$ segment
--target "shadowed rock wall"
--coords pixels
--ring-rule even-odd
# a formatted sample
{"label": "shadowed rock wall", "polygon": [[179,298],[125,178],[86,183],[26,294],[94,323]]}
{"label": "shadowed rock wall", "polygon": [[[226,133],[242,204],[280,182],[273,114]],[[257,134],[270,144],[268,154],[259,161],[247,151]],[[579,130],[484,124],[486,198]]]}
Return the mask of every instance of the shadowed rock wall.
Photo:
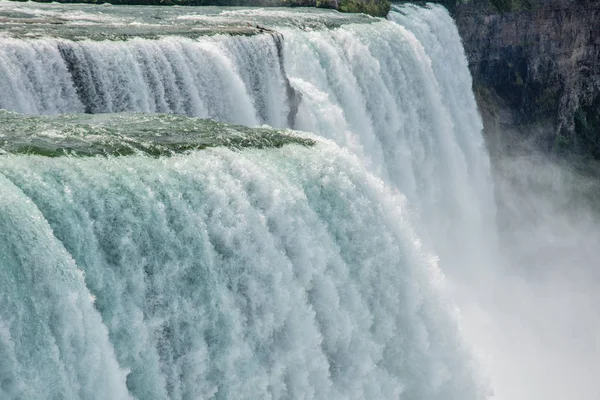
{"label": "shadowed rock wall", "polygon": [[600,1],[581,1],[569,0],[555,1],[533,0],[527,1],[507,0],[481,1],[473,0],[465,4],[457,4],[453,11],[466,51],[474,81],[474,89],[484,120],[487,138],[492,151],[512,151],[532,147],[559,155],[591,157],[600,160]]}

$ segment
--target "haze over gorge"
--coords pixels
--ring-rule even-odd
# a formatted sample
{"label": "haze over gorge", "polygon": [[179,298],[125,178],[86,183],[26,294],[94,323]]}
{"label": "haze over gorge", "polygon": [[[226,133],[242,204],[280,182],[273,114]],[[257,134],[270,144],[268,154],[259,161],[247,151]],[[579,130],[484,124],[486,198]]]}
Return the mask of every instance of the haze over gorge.
{"label": "haze over gorge", "polygon": [[[385,18],[320,8],[182,7],[0,2],[0,399],[242,399],[597,400],[600,396],[600,352],[599,187],[596,146],[599,43],[597,28],[588,29],[586,40],[560,41],[561,33],[578,36],[597,15],[594,1],[581,3],[588,13],[574,12],[569,28],[550,37],[548,25],[538,24],[526,45],[513,43],[535,17],[552,15],[548,4],[488,2],[428,4],[389,4],[383,1],[312,3],[345,11],[388,12]],[[552,2],[559,15],[572,2]]]}

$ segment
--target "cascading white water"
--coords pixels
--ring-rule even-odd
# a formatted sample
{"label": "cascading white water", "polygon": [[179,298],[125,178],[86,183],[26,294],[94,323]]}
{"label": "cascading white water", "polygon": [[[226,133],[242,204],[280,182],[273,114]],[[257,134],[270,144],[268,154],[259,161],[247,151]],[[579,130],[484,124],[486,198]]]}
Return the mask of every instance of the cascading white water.
{"label": "cascading white water", "polygon": [[50,159],[36,156],[6,156],[0,160],[2,175],[0,220],[3,299],[0,310],[3,398],[49,398],[59,393],[68,398],[253,398],[357,398],[476,399],[482,396],[474,369],[445,304],[435,290],[438,271],[435,263],[419,252],[417,240],[404,218],[402,201],[366,171],[359,160],[330,143],[320,143],[315,147],[287,146],[281,149],[232,151],[224,148],[161,159],[147,157]]}
{"label": "cascading white water", "polygon": [[346,26],[342,29],[296,34],[284,30],[286,49],[286,69],[292,83],[303,95],[297,119],[298,128],[319,133],[360,154],[368,165],[407,196],[415,213],[419,234],[433,244],[449,271],[464,275],[476,273],[493,242],[494,210],[489,162],[481,134],[482,125],[471,89],[471,79],[458,31],[444,7],[434,6],[429,9],[408,6],[389,15],[395,23]]}
{"label": "cascading white water", "polygon": [[[147,156],[77,159],[14,155],[0,157],[0,261],[3,267],[0,284],[9,288],[0,303],[0,364],[0,396],[11,398],[40,398],[62,395],[69,398],[190,398],[341,398],[480,399],[486,397],[449,308],[439,296],[436,258],[424,254],[439,253],[443,270],[465,276],[480,267],[480,253],[486,253],[493,211],[488,165],[462,47],[451,18],[443,8],[422,9],[409,7],[391,14],[392,21],[371,20],[328,28],[303,25],[302,18],[255,36],[129,38],[125,40],[73,40],[63,35],[0,38],[0,107],[27,114],[143,112],[169,112],[255,126],[263,124],[311,131],[351,151],[321,140],[314,149],[288,145],[281,149],[231,151],[219,149],[155,159]],[[60,137],[55,128],[37,120],[24,120],[22,130],[43,129],[47,138]],[[281,11],[240,11],[259,19]],[[424,238],[424,253],[413,231]]]}
{"label": "cascading white water", "polygon": [[97,113],[128,111],[155,112],[171,112],[210,118],[253,126],[267,122],[273,126],[286,126],[288,112],[285,83],[281,73],[275,39],[270,35],[261,35],[250,38],[224,36],[198,41],[181,38],[166,38],[159,40],[133,39],[127,42],[104,41],[100,42],[75,42],[55,39],[19,40],[3,40],[0,44],[0,108],[33,114],[86,112]]}
{"label": "cascading white water", "polygon": [[490,169],[481,133],[482,126],[471,89],[471,79],[458,33],[451,18],[443,7],[420,8],[408,6],[390,13],[391,22],[348,24],[332,30],[303,30],[293,26],[278,29],[284,36],[272,32],[248,37],[217,36],[194,39],[168,37],[157,40],[133,39],[126,41],[74,41],[64,39],[8,40],[0,42],[0,107],[25,113],[98,112],[140,111],[145,112],[172,112],[253,126],[261,124],[306,130],[334,140],[359,155],[376,174],[402,191],[411,203],[418,232],[441,255],[449,270],[465,275],[477,272],[492,240],[478,240],[493,233],[494,206],[490,178]]}

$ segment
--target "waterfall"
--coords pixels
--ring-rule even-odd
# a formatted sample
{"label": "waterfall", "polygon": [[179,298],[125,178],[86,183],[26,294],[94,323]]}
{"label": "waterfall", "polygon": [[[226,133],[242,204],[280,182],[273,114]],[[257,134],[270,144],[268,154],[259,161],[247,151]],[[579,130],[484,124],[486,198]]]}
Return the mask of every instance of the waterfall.
{"label": "waterfall", "polygon": [[[483,255],[489,252],[494,211],[487,159],[464,52],[451,17],[442,7],[395,9],[388,20],[359,17],[344,19],[334,12],[244,10],[188,15],[173,7],[155,28],[160,33],[168,24],[227,23],[242,16],[258,26],[259,34],[126,36],[126,40],[95,39],[101,29],[129,30],[150,22],[134,20],[130,9],[81,7],[75,14],[65,13],[61,22],[90,35],[74,38],[59,26],[30,37],[10,28],[0,37],[0,109],[0,146],[0,398],[83,398],[194,399],[198,398],[481,399],[487,395],[480,374],[460,333],[453,305],[445,297],[443,273],[465,277],[483,267]],[[0,5],[37,18],[59,17],[63,6]],[[252,129],[205,121],[195,117],[258,128]]]}
{"label": "waterfall", "polygon": [[[166,37],[155,40],[136,38],[125,41],[75,41],[55,38],[3,40],[0,44],[0,108],[34,114],[75,112],[104,113],[128,111],[175,113],[253,126],[265,124],[309,131],[331,139],[359,155],[372,171],[400,190],[410,200],[418,232],[456,273],[471,274],[481,267],[481,254],[486,254],[488,240],[478,240],[493,231],[494,213],[489,163],[481,134],[482,126],[471,89],[471,79],[458,33],[451,18],[442,6],[423,8],[408,6],[391,12],[389,21],[343,25],[335,29],[299,29],[295,27],[277,28],[282,33],[269,32],[248,37],[222,35],[196,38]],[[455,249],[468,243],[469,247],[459,251]]]}
{"label": "waterfall", "polygon": [[49,158],[27,155],[6,156],[0,159],[1,180],[0,213],[3,299],[0,309],[0,325],[5,331],[0,343],[4,366],[2,389],[8,398],[42,398],[58,392],[69,398],[217,398],[266,397],[348,398],[475,399],[480,393],[469,357],[451,319],[452,311],[435,290],[440,275],[434,260],[419,251],[418,240],[404,217],[403,200],[365,170],[360,160],[328,141],[312,146],[287,145],[279,149],[248,149],[237,151],[221,148],[163,158],[140,156],[104,158]]}
{"label": "waterfall", "polygon": [[10,40],[0,44],[0,74],[6,82],[1,82],[0,108],[34,114],[87,112],[92,113],[106,113],[127,111],[175,113],[209,118],[252,126],[265,123],[275,126],[286,126],[289,109],[286,93],[286,85],[279,63],[276,36],[266,34],[250,38],[225,36],[198,41],[183,38],[169,37],[159,40],[133,39],[129,41],[76,42],[56,39]]}
{"label": "waterfall", "polygon": [[438,5],[427,9],[407,5],[390,14],[391,23],[346,26],[336,30],[294,34],[284,31],[288,48],[285,59],[286,67],[292,83],[303,95],[297,119],[299,129],[316,132],[360,154],[369,168],[401,191],[410,201],[419,235],[431,243],[446,265],[445,270],[463,276],[476,273],[489,252],[493,251],[494,205],[489,161],[481,133],[482,125],[471,88],[472,83],[461,41],[454,23],[446,10]]}

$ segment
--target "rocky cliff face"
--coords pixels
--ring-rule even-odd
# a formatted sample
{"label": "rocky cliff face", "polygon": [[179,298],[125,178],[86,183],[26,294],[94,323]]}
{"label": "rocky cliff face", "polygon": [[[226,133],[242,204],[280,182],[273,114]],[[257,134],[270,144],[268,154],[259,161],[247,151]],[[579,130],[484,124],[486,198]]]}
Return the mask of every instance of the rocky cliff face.
{"label": "rocky cliff face", "polygon": [[474,89],[484,120],[486,135],[492,154],[531,147],[555,154],[600,159],[600,0],[530,0],[525,3],[518,0],[472,0],[465,4],[458,4],[453,11],[466,51],[474,81]]}

